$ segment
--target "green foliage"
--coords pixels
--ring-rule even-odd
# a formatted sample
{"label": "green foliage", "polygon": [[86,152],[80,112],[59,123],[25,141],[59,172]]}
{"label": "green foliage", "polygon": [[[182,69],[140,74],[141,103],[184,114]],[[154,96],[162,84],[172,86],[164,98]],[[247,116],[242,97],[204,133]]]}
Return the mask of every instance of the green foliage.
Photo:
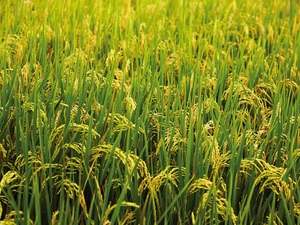
{"label": "green foliage", "polygon": [[0,195],[0,224],[263,224],[300,224],[300,136],[299,51],[300,5],[294,0],[256,1],[208,1],[139,0],[97,1],[84,0],[74,1],[5,0],[0,3]]}

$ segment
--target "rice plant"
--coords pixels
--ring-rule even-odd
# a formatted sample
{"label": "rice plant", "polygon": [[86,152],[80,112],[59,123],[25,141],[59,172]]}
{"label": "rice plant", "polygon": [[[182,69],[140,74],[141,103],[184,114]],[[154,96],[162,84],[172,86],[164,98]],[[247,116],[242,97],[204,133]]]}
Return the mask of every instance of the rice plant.
{"label": "rice plant", "polygon": [[0,224],[222,224],[300,224],[300,96],[299,92],[300,42],[300,4],[295,0],[254,1],[228,0],[223,1],[121,0],[112,1],[68,0],[3,0],[0,4],[0,189]]}

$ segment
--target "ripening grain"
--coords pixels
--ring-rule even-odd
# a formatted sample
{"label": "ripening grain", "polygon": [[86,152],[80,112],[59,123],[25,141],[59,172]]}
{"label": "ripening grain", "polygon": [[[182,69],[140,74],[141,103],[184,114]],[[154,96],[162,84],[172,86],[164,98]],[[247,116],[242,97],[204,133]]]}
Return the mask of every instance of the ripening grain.
{"label": "ripening grain", "polygon": [[300,4],[295,0],[253,1],[231,0],[220,1],[126,0],[107,1],[5,0],[0,3],[0,191],[0,224],[229,224],[300,224],[300,96],[299,92],[300,44]]}

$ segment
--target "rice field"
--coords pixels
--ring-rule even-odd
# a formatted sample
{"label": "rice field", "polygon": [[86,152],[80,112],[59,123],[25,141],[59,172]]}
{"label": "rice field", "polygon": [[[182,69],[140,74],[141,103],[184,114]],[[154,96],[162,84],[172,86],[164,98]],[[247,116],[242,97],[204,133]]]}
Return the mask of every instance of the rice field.
{"label": "rice field", "polygon": [[117,224],[269,224],[300,224],[300,56],[300,2],[295,0],[215,0],[114,0],[77,0],[1,0],[0,5],[0,225],[26,224],[81,224],[102,225]]}

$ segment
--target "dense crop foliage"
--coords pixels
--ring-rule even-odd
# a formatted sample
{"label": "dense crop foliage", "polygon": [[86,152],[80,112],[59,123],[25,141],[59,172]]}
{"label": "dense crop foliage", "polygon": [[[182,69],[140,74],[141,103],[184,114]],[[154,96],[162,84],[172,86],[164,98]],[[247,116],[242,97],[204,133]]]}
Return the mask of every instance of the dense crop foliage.
{"label": "dense crop foliage", "polygon": [[0,9],[0,224],[233,224],[300,224],[300,74],[300,4],[295,0],[218,0],[214,1],[206,0],[118,0],[114,1],[98,0],[28,0],[1,0]]}

